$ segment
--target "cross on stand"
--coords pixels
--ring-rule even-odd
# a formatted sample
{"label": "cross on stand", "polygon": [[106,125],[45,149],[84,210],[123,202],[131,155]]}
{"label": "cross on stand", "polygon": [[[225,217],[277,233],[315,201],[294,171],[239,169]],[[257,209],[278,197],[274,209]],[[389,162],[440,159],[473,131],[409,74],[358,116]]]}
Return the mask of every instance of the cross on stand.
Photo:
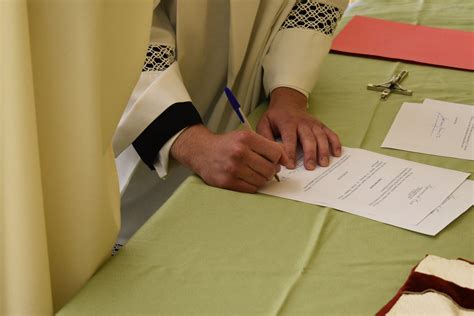
{"label": "cross on stand", "polygon": [[382,91],[380,98],[381,100],[385,101],[392,92],[394,93],[406,95],[411,96],[414,92],[405,88],[399,84],[408,76],[408,71],[404,70],[399,73],[395,75],[393,75],[391,79],[387,82],[379,84],[367,84],[367,90]]}

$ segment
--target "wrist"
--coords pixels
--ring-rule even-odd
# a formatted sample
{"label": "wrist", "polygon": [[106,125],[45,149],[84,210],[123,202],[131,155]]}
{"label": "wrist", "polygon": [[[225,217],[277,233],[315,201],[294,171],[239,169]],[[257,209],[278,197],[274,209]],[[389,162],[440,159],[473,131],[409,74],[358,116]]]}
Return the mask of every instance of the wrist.
{"label": "wrist", "polygon": [[270,97],[270,107],[281,107],[290,106],[294,108],[300,108],[306,110],[307,106],[307,97],[302,93],[297,90],[287,87],[279,87],[271,91]]}
{"label": "wrist", "polygon": [[180,134],[173,144],[170,150],[171,156],[182,164],[199,173],[200,166],[196,163],[201,160],[196,158],[201,156],[205,147],[205,144],[209,142],[210,138],[215,135],[202,124],[198,124],[189,127]]}

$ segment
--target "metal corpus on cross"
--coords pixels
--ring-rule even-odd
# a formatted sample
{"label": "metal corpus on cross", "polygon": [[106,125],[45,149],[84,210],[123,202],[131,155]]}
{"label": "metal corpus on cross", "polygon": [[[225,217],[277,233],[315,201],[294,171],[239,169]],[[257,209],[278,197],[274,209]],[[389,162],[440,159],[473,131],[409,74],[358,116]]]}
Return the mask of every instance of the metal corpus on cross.
{"label": "metal corpus on cross", "polygon": [[367,84],[367,90],[382,91],[380,98],[381,100],[385,101],[391,93],[395,93],[400,94],[411,96],[414,92],[403,87],[399,84],[408,76],[408,71],[404,70],[399,73],[393,76],[389,81],[379,84]]}

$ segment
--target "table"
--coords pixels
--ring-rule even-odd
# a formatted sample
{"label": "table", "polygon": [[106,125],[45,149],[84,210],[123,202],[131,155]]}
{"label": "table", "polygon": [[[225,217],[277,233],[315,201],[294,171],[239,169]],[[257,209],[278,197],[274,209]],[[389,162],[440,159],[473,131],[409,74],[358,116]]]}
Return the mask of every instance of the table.
{"label": "table", "polygon": [[[113,259],[104,265],[75,298],[60,311],[59,315],[126,315],[151,314],[174,315],[372,315],[389,300],[403,283],[412,267],[428,253],[449,258],[461,257],[474,259],[474,213],[472,208],[435,237],[422,235],[331,209],[258,194],[254,195],[238,193],[206,186],[198,177],[189,177],[169,200]],[[345,146],[362,148],[393,156],[428,164],[473,173],[474,165],[471,161],[379,148],[402,102],[422,102],[425,97],[474,105],[474,74],[470,72],[394,61],[330,54],[322,67],[319,82],[310,99],[311,111],[339,134]],[[345,25],[350,17],[357,14],[404,22],[474,31],[474,3],[460,0],[406,1],[356,1],[342,21]],[[379,93],[365,90],[366,83],[383,81],[403,68],[411,72],[403,85],[415,91],[412,97],[393,95],[385,102],[379,101]],[[263,112],[266,105],[262,105],[250,116],[254,123]]]}

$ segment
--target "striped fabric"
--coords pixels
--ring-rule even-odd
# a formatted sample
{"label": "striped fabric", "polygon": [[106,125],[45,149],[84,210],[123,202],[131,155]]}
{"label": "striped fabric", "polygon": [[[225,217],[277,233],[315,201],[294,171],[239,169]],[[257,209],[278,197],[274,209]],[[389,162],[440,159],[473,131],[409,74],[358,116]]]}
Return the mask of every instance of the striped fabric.
{"label": "striped fabric", "polygon": [[474,263],[463,259],[449,260],[432,255],[428,255],[413,269],[404,285],[398,292],[376,315],[448,315],[474,315]]}

